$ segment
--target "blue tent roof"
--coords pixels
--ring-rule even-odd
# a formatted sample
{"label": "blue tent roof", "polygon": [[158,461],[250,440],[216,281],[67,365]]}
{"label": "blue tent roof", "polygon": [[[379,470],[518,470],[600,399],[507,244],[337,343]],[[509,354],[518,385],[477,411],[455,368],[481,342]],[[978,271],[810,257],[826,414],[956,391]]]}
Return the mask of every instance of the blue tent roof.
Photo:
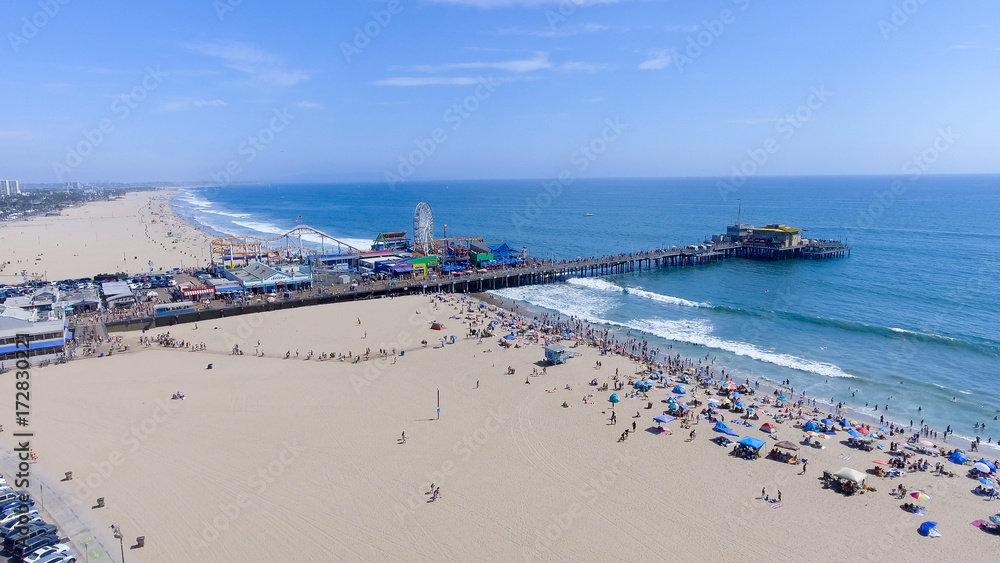
{"label": "blue tent roof", "polygon": [[754,449],[759,449],[765,445],[765,441],[749,436],[745,436],[736,443],[750,447]]}
{"label": "blue tent roof", "polygon": [[808,432],[809,431],[814,431],[818,429],[818,425],[814,422],[813,421],[809,421],[804,425],[803,430],[804,431]]}
{"label": "blue tent roof", "polygon": [[675,418],[665,415],[659,415],[653,418],[653,420],[657,422],[664,423],[668,423],[676,419],[673,419]]}
{"label": "blue tent roof", "polygon": [[968,460],[966,454],[960,451],[956,451],[949,456],[949,460],[954,463],[960,465],[965,464]]}

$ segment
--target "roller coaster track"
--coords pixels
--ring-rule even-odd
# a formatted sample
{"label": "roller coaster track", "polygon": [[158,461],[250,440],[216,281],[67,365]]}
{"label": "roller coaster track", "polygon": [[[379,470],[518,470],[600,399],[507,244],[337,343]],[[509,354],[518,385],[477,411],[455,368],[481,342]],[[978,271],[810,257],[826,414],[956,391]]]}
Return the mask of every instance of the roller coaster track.
{"label": "roller coaster track", "polygon": [[[362,250],[314,228],[305,225],[296,227],[281,235],[271,238],[249,235],[225,237],[214,239],[210,242],[213,255],[226,255],[230,250],[233,254],[242,255],[276,252],[293,249],[301,249],[316,252],[315,248],[304,246],[300,244],[289,244],[288,238],[297,239],[304,234],[314,234],[345,247],[357,253]],[[287,242],[281,247],[271,247],[269,243],[275,243],[283,240]]]}

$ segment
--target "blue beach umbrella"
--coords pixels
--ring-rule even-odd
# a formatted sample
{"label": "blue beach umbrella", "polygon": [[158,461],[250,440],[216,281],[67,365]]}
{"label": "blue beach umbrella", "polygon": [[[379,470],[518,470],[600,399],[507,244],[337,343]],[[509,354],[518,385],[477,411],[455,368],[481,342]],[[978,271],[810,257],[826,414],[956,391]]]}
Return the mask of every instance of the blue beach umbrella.
{"label": "blue beach umbrella", "polygon": [[503,338],[506,340],[514,340],[515,338],[515,336],[511,335],[507,335]]}
{"label": "blue beach umbrella", "polygon": [[686,394],[686,388],[682,385],[677,384],[673,389],[673,393],[680,394]]}
{"label": "blue beach umbrella", "polygon": [[982,459],[977,461],[977,463],[981,463],[987,466],[990,470],[990,472],[996,472],[997,470],[997,466],[991,461],[984,459]]}
{"label": "blue beach umbrella", "polygon": [[745,408],[746,406],[746,404],[744,402],[740,401],[736,401],[734,404],[735,407],[740,408]]}
{"label": "blue beach umbrella", "polygon": [[847,432],[850,436],[855,437],[861,437],[862,435],[861,433],[853,429],[851,429]]}
{"label": "blue beach umbrella", "polygon": [[832,420],[827,418],[823,418],[820,422],[825,425],[829,426],[833,426],[836,422]]}
{"label": "blue beach umbrella", "polygon": [[609,397],[609,401],[613,404],[620,402],[620,398],[618,394],[614,393]]}
{"label": "blue beach umbrella", "polygon": [[786,396],[782,395],[783,396],[779,396],[777,400],[780,402],[785,402],[789,400]]}
{"label": "blue beach umbrella", "polygon": [[884,427],[880,427],[879,430],[881,432],[885,433],[889,433],[890,431],[890,430]]}
{"label": "blue beach umbrella", "polygon": [[842,427],[846,427],[850,424],[848,420],[844,419],[843,419],[839,421],[839,422]]}
{"label": "blue beach umbrella", "polygon": [[988,479],[982,478],[983,479],[979,479],[979,482],[984,485],[988,487],[995,487],[996,485],[993,481]]}
{"label": "blue beach umbrella", "polygon": [[804,431],[808,432],[810,431],[814,431],[818,430],[818,426],[815,422],[811,421],[809,421],[804,425],[803,430]]}
{"label": "blue beach umbrella", "polygon": [[737,392],[734,392],[730,394],[730,397],[734,399],[738,399],[742,398],[742,395],[741,394]]}
{"label": "blue beach umbrella", "polygon": [[[918,530],[918,533],[923,536],[932,536],[932,532],[936,532],[937,523],[932,521],[922,523]],[[939,536],[941,534],[935,534]]]}
{"label": "blue beach umbrella", "polygon": [[960,465],[965,464],[968,460],[968,459],[965,453],[961,451],[956,451],[949,456],[949,460],[953,463]]}

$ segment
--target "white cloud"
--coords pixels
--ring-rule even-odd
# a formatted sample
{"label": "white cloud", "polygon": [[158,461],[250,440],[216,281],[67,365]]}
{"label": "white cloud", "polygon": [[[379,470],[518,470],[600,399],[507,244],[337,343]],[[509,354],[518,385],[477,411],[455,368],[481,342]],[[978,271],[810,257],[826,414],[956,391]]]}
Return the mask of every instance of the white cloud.
{"label": "white cloud", "polygon": [[697,32],[700,28],[700,26],[691,24],[686,25],[682,24],[676,25],[669,25],[664,27],[663,29],[668,32],[675,33],[690,33]]}
{"label": "white cloud", "polygon": [[665,68],[671,64],[672,60],[672,52],[664,49],[654,49],[649,51],[647,59],[638,65],[639,70],[660,70]]}
{"label": "white cloud", "polygon": [[[404,68],[406,70],[431,74],[448,72],[454,70],[498,70],[516,73],[524,73],[553,68],[546,53],[536,53],[534,57],[527,59],[510,60],[506,61],[488,62],[483,61],[479,62],[453,63],[437,65],[420,65]],[[393,67],[388,70],[405,70],[399,67]]]}
{"label": "white cloud", "polygon": [[291,86],[309,79],[309,75],[305,70],[287,68],[282,58],[250,45],[233,41],[196,43],[185,44],[185,47],[194,52],[210,57],[221,59],[226,67],[249,75],[256,81],[282,86]]}
{"label": "white cloud", "polygon": [[558,66],[558,70],[565,72],[580,72],[591,73],[591,74],[610,69],[610,65],[601,63],[590,63],[576,61],[572,62],[568,62]]}
{"label": "white cloud", "polygon": [[323,109],[323,105],[313,102],[304,100],[297,103],[296,106],[298,109],[307,110],[318,110]]}
{"label": "white cloud", "polygon": [[210,100],[198,99],[181,99],[164,102],[159,106],[158,111],[163,112],[171,112],[184,111],[209,107],[225,107],[227,104],[221,99]]}

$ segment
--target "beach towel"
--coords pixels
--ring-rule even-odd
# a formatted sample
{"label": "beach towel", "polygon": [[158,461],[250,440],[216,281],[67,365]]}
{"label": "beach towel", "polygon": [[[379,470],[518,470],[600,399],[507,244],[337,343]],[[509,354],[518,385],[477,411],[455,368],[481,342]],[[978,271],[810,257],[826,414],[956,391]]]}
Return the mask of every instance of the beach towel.
{"label": "beach towel", "polygon": [[782,507],[782,503],[775,503],[770,507],[773,509],[778,509]]}

